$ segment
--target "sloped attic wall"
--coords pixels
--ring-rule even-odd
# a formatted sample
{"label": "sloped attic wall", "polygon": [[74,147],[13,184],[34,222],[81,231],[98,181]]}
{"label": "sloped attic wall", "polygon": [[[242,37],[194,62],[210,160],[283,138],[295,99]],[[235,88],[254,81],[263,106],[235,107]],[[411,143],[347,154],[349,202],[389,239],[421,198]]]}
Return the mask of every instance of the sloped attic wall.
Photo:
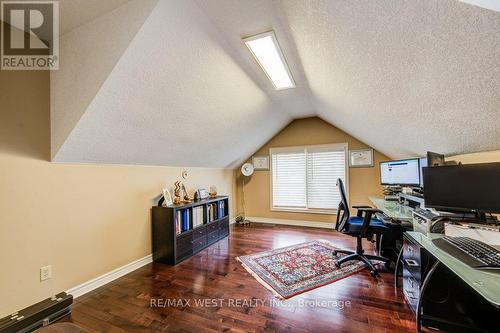
{"label": "sloped attic wall", "polygon": [[[122,55],[156,4],[158,0],[144,0],[142,1],[132,1],[86,24],[81,25],[63,33],[60,39],[60,70],[51,72],[51,154],[54,160],[57,153],[92,101]],[[69,16],[80,16],[69,8],[61,11],[62,18]],[[71,22],[67,22],[67,29],[72,28]],[[60,4],[65,6],[67,2]]]}
{"label": "sloped attic wall", "polygon": [[[192,1],[159,1],[133,39],[85,110],[59,150],[53,146],[53,160],[59,162],[97,162],[104,163],[228,167],[236,164],[243,157],[248,155],[290,121],[290,115],[281,111],[220,46],[225,44],[209,20]],[[69,78],[73,67],[81,67],[82,74],[94,64],[90,62],[81,64],[75,61],[54,75],[54,90],[61,89],[60,95],[79,92],[79,82],[69,89],[58,82],[65,75]],[[100,30],[94,26],[109,19],[115,13],[110,13],[80,29],[67,39],[73,44],[89,39],[88,30]],[[60,103],[59,109],[68,112],[82,109],[72,106],[69,95],[65,100],[56,94],[54,104]],[[54,128],[53,141],[58,140],[58,128],[68,129],[58,118],[54,117],[52,124]],[[63,60],[78,56],[79,50],[75,48],[62,55],[61,67]],[[119,33],[118,29],[110,28],[111,36]],[[124,6],[134,6],[134,2]]]}

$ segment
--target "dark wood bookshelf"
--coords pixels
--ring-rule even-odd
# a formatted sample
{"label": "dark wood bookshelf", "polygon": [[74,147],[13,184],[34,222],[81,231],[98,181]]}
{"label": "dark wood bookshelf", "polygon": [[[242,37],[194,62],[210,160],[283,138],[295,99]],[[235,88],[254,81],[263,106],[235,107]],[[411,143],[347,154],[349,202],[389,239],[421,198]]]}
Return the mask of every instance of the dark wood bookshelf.
{"label": "dark wood bookshelf", "polygon": [[[229,196],[218,196],[213,198],[208,198],[203,200],[163,207],[156,206],[152,207],[152,233],[153,261],[174,265],[188,258],[212,244],[228,236],[229,234]],[[193,213],[196,209],[197,213]],[[198,225],[194,224],[198,221]]]}

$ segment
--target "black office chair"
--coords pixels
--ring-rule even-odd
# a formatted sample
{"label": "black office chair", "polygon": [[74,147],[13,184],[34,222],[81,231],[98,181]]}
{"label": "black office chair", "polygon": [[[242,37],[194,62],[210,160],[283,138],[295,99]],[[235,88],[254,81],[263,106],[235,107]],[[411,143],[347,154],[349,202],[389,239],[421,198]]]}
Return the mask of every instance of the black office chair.
{"label": "black office chair", "polygon": [[353,260],[361,260],[366,263],[373,277],[377,276],[378,272],[371,260],[383,261],[385,265],[388,269],[391,263],[390,259],[381,256],[364,254],[362,246],[362,239],[365,238],[372,241],[374,235],[379,235],[391,233],[391,228],[386,227],[382,221],[373,217],[374,214],[382,211],[368,206],[353,206],[357,211],[357,216],[350,216],[349,208],[342,179],[338,178],[337,183],[341,196],[341,201],[338,206],[335,230],[352,236],[357,238],[357,244],[356,251],[344,250],[337,250],[332,253],[336,256],[339,253],[348,254],[335,262],[339,269],[342,263]]}

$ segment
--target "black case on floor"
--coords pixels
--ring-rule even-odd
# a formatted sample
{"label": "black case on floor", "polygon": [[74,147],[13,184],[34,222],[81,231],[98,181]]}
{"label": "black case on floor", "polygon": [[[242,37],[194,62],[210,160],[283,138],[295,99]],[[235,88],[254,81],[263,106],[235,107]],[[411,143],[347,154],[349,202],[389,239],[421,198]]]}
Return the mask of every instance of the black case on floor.
{"label": "black case on floor", "polygon": [[45,326],[71,313],[71,305],[73,302],[73,296],[64,292],[60,293],[8,316],[0,319],[0,333],[7,333],[22,332],[20,333],[30,332],[40,327]]}

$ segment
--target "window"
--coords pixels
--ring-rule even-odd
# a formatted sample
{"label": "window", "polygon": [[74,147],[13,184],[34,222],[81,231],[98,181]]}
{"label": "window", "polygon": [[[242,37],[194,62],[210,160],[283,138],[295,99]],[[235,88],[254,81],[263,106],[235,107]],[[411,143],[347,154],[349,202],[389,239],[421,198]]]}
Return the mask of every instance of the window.
{"label": "window", "polygon": [[346,173],[347,149],[347,143],[338,144],[280,148],[270,148],[271,162],[271,181],[272,185],[271,202],[273,210],[317,212],[329,213],[338,207],[340,200],[340,194],[336,185],[337,178],[341,178],[346,186],[347,191]]}

